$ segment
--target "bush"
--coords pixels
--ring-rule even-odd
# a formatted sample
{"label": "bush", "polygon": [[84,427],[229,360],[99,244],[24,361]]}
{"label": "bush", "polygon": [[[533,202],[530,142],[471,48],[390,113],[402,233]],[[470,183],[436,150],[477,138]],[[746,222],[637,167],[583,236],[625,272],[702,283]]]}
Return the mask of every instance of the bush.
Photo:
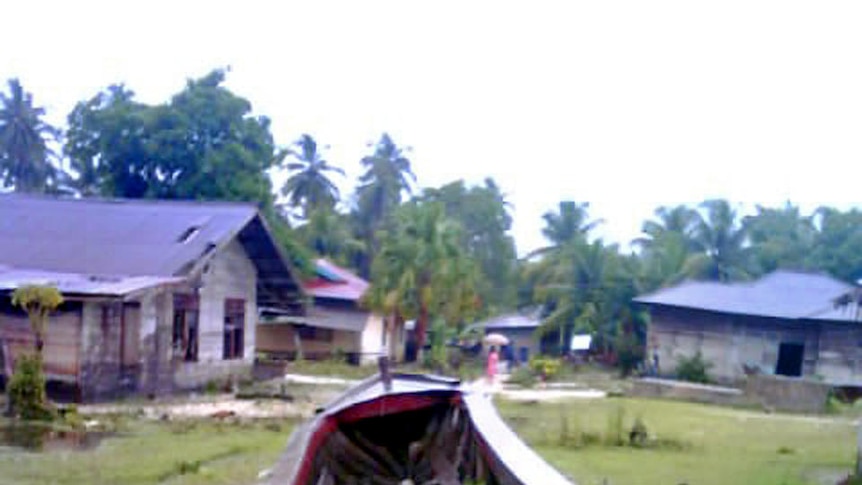
{"label": "bush", "polygon": [[694,356],[688,357],[680,357],[677,362],[676,374],[678,379],[691,382],[707,384],[711,382],[708,373],[709,368],[712,367],[712,363],[704,360],[699,350]]}
{"label": "bush", "polygon": [[563,362],[560,359],[548,357],[536,357],[530,360],[529,366],[535,375],[543,380],[553,380],[559,373]]}
{"label": "bush", "polygon": [[649,437],[648,429],[642,419],[639,416],[635,421],[629,433],[629,445],[635,447],[644,447],[646,444]]}
{"label": "bush", "polygon": [[14,415],[26,420],[39,420],[50,421],[55,417],[48,403],[45,388],[45,378],[42,368],[41,356],[37,354],[27,354],[21,356],[16,363],[15,370],[8,386],[8,399],[10,399]]}

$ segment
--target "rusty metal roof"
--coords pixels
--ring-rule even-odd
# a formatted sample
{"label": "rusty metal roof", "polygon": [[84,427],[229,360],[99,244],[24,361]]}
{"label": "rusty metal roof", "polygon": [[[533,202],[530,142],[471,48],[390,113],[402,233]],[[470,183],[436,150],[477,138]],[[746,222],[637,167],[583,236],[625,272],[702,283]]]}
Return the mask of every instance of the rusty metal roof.
{"label": "rusty metal roof", "polygon": [[315,263],[316,277],[304,284],[306,291],[316,298],[326,298],[358,302],[370,286],[368,282],[350,271],[335,264],[325,259],[318,259]]}

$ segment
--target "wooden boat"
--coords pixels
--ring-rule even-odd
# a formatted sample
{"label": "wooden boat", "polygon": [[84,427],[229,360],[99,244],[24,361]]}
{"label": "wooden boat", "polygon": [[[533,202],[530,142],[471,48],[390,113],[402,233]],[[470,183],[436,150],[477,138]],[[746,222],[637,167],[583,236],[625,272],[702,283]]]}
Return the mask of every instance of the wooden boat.
{"label": "wooden boat", "polygon": [[382,365],[381,373],[359,383],[317,412],[316,416],[294,431],[282,456],[268,479],[269,485],[456,485],[460,484],[513,485],[573,485],[521,441],[499,416],[487,394],[467,388],[457,380],[433,376],[408,374],[389,374]]}

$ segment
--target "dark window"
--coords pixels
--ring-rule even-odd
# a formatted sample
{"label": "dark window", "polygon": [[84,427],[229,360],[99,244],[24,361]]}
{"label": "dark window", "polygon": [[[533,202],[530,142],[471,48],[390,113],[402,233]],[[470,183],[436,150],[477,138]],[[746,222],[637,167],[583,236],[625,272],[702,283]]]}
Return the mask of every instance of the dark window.
{"label": "dark window", "polygon": [[198,300],[196,296],[192,295],[174,295],[174,314],[172,340],[174,356],[188,362],[198,361],[199,319]]}
{"label": "dark window", "polygon": [[225,304],[224,331],[224,336],[223,359],[239,359],[243,358],[244,336],[245,300],[239,299],[226,299]]}
{"label": "dark window", "polygon": [[797,343],[780,343],[778,357],[776,367],[775,374],[793,377],[798,377],[802,375],[803,360],[804,354],[804,345]]}
{"label": "dark window", "polygon": [[330,329],[307,326],[299,326],[297,330],[301,339],[328,342],[332,342],[334,339],[334,332]]}

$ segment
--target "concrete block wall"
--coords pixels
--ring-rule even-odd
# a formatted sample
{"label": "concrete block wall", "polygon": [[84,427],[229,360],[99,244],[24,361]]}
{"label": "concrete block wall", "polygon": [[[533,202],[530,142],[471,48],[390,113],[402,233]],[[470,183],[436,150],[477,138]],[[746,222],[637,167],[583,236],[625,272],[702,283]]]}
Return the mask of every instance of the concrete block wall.
{"label": "concrete block wall", "polygon": [[775,372],[780,342],[801,343],[805,345],[802,371],[804,376],[816,375],[817,358],[820,351],[818,326],[791,321],[734,315],[692,310],[654,308],[648,334],[648,356],[651,360],[653,351],[658,350],[660,371],[662,375],[672,376],[680,357],[690,357],[700,351],[704,359],[713,364],[709,371],[711,377],[725,383],[741,382],[745,379],[744,366],[755,366],[763,373],[770,374]]}
{"label": "concrete block wall", "polygon": [[110,398],[122,393],[120,351],[121,318],[123,309],[121,301],[89,301],[84,304],[82,311],[80,387],[82,401],[90,401]]}
{"label": "concrete block wall", "polygon": [[199,339],[198,362],[204,364],[223,361],[225,301],[229,298],[245,300],[245,315],[243,361],[253,362],[255,343],[255,327],[257,318],[256,297],[256,289],[257,273],[254,265],[239,242],[235,239],[215,255],[201,279],[203,285],[199,292],[200,303],[199,324]]}

